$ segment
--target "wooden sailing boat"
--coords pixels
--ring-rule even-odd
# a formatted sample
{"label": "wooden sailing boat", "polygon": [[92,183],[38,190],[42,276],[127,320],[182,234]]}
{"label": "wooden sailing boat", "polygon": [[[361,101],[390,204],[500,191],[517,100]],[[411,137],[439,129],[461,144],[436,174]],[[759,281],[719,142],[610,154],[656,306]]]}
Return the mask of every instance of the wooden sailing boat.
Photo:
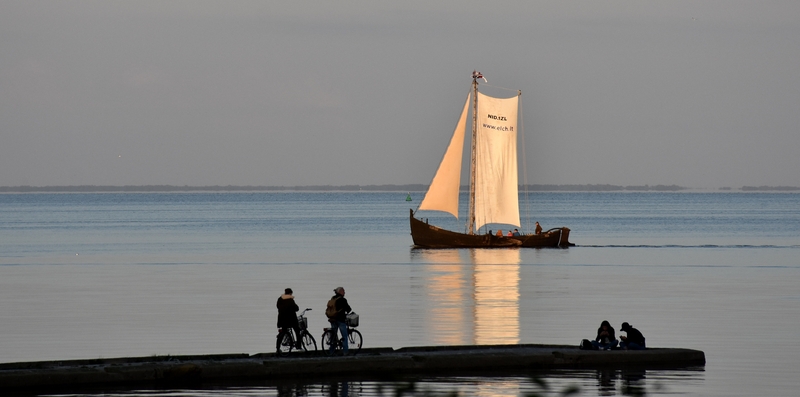
{"label": "wooden sailing boat", "polygon": [[476,233],[476,229],[491,224],[502,224],[520,227],[517,162],[517,126],[520,92],[513,98],[494,98],[478,92],[478,79],[485,79],[480,72],[473,72],[472,88],[444,157],[423,200],[417,209],[447,212],[458,218],[460,181],[463,145],[470,105],[472,100],[472,128],[469,203],[465,233],[451,231],[435,226],[415,217],[415,210],[410,210],[411,235],[415,246],[431,248],[554,247],[566,247],[572,245],[568,240],[570,229],[565,227],[555,228],[539,234],[524,234],[517,236],[497,236],[490,233]]}

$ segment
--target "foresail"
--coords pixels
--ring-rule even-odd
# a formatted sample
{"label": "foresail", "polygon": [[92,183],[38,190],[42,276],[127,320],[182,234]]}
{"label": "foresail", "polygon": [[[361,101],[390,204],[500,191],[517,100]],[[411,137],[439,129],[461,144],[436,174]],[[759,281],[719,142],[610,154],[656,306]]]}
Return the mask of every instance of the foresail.
{"label": "foresail", "polygon": [[519,97],[507,98],[493,98],[478,92],[478,109],[475,176],[475,227],[479,228],[490,223],[499,223],[520,226],[517,160],[517,121]]}
{"label": "foresail", "polygon": [[446,152],[438,169],[424,198],[419,207],[419,210],[434,210],[447,212],[458,218],[458,214],[461,168],[462,158],[464,147],[464,138],[471,94],[468,95],[460,118],[458,122]]}

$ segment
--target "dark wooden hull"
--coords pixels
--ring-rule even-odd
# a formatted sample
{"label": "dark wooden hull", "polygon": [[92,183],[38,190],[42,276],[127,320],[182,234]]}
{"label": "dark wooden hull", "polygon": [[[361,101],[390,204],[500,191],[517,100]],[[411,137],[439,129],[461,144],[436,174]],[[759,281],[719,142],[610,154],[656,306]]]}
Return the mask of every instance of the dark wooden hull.
{"label": "dark wooden hull", "polygon": [[522,247],[534,248],[545,247],[565,247],[574,246],[574,244],[570,243],[568,239],[569,237],[570,229],[566,227],[562,227],[558,228],[554,228],[538,235],[525,235],[517,237],[510,237],[516,239],[520,239],[522,243]]}
{"label": "dark wooden hull", "polygon": [[567,247],[574,244],[569,243],[568,239],[570,229],[565,227],[552,229],[539,235],[527,235],[508,237],[503,237],[485,234],[481,235],[471,235],[449,231],[427,223],[415,218],[411,209],[410,216],[411,235],[415,246],[427,248],[491,248],[514,247],[528,247],[532,248],[545,247]]}

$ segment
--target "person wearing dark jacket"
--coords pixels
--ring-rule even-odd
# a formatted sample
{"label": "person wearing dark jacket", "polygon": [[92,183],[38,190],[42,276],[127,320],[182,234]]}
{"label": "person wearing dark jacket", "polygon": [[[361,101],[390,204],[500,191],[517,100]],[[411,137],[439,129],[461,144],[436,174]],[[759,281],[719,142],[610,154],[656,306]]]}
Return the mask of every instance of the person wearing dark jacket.
{"label": "person wearing dark jacket", "polygon": [[295,333],[296,349],[302,349],[302,340],[300,336],[300,328],[296,313],[300,309],[294,300],[292,288],[286,288],[285,293],[278,298],[276,306],[278,310],[278,320],[277,324],[278,328],[289,329],[293,329]]}
{"label": "person wearing dark jacket", "polygon": [[338,287],[334,289],[335,295],[330,299],[335,299],[335,306],[336,312],[333,317],[329,317],[329,321],[331,324],[331,341],[330,350],[333,351],[336,345],[335,341],[337,336],[336,330],[338,329],[342,336],[343,342],[343,353],[346,355],[349,349],[346,319],[346,315],[352,311],[345,297],[345,291],[343,287]]}
{"label": "person wearing dark jacket", "polygon": [[615,337],[615,332],[613,328],[608,321],[602,321],[601,325],[597,331],[597,335],[595,340],[591,342],[596,349],[609,350],[612,348],[616,347],[619,342]]}
{"label": "person wearing dark jacket", "polygon": [[625,321],[621,326],[621,331],[625,331],[627,334],[627,336],[621,336],[622,341],[619,343],[620,347],[626,350],[642,350],[646,349],[645,337],[643,335],[640,331],[634,328]]}

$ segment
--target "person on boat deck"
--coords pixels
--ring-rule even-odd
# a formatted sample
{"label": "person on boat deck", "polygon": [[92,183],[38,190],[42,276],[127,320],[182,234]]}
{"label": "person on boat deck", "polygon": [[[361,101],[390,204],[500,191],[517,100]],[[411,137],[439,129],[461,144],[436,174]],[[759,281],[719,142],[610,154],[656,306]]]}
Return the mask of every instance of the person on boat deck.
{"label": "person on boat deck", "polygon": [[542,232],[542,228],[539,223],[540,222],[535,222],[535,233],[536,235],[540,235]]}
{"label": "person on boat deck", "polygon": [[615,332],[613,328],[608,321],[603,320],[601,324],[597,331],[597,335],[595,340],[590,342],[596,349],[609,350],[617,346],[619,342],[615,337]]}
{"label": "person on boat deck", "polygon": [[496,236],[500,237],[504,237],[503,236],[502,230],[498,230]]}
{"label": "person on boat deck", "polygon": [[513,235],[512,231],[510,229],[507,234],[508,237],[512,237]]}
{"label": "person on boat deck", "polygon": [[520,231],[519,233],[518,229],[514,229],[513,236],[520,236]]}
{"label": "person on boat deck", "polygon": [[296,336],[296,349],[302,349],[302,341],[300,337],[300,328],[296,313],[300,309],[294,300],[292,288],[286,288],[284,294],[279,297],[276,306],[278,310],[278,320],[277,324],[278,328],[289,329],[293,329]]}
{"label": "person on boat deck", "polygon": [[628,336],[621,336],[622,341],[618,344],[622,349],[629,350],[642,350],[646,349],[645,338],[642,333],[638,330],[634,328],[626,322],[623,322],[620,329],[626,332]]}
{"label": "person on boat deck", "polygon": [[336,330],[338,329],[341,334],[343,341],[343,353],[347,355],[349,347],[348,340],[348,336],[346,320],[346,314],[351,312],[352,310],[344,296],[346,290],[342,287],[338,287],[333,290],[336,294],[330,299],[336,299],[335,303],[336,313],[334,317],[329,318],[329,322],[331,323],[331,340],[330,351],[334,351],[336,336]]}

